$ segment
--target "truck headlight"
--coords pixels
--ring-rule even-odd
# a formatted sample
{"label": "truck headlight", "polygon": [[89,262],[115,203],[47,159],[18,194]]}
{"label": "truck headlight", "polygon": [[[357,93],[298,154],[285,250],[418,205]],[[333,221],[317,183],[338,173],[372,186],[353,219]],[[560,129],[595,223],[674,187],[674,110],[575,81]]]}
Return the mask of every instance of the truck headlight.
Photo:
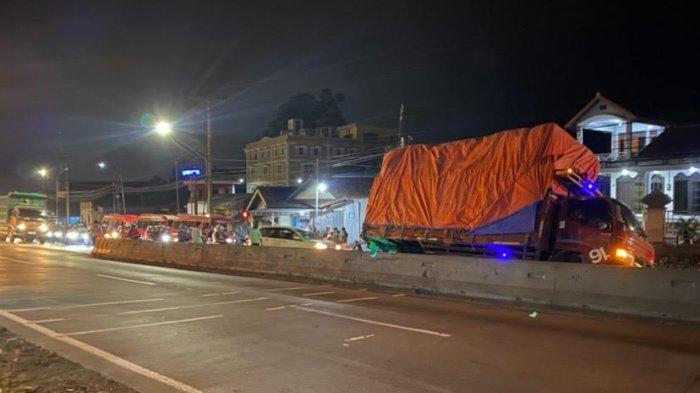
{"label": "truck headlight", "polygon": [[39,226],[39,230],[42,232],[46,232],[50,229],[49,228],[45,223],[43,223]]}
{"label": "truck headlight", "polygon": [[635,261],[634,255],[626,250],[626,249],[617,247],[615,250],[615,259],[628,265],[634,265],[634,259]]}
{"label": "truck headlight", "polygon": [[20,222],[17,226],[18,230],[23,231],[26,229],[26,224],[24,222]]}
{"label": "truck headlight", "polygon": [[320,242],[315,242],[314,247],[316,249],[320,250],[324,250],[328,248],[328,245],[324,243]]}

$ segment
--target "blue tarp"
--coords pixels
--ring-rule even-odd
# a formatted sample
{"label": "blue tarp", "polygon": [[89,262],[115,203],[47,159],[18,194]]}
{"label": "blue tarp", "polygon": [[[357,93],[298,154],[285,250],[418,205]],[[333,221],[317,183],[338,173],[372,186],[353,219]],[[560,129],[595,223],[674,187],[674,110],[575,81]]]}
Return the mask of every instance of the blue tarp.
{"label": "blue tarp", "polygon": [[535,229],[535,224],[539,202],[522,209],[506,217],[475,229],[472,233],[483,235],[488,235],[506,233],[524,233],[533,232]]}

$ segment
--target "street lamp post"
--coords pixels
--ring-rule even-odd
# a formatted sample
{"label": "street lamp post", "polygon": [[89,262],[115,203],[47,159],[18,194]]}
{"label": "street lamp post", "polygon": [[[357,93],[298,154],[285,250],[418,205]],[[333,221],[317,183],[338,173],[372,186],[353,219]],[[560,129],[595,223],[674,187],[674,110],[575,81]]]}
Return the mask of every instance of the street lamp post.
{"label": "street lamp post", "polygon": [[[120,185],[120,189],[122,210],[123,214],[126,214],[125,196],[123,179],[119,171],[111,171],[116,175]],[[96,164],[100,170],[104,170],[108,168],[106,163],[103,161],[101,161]],[[113,202],[113,212],[117,210]],[[115,190],[113,186],[113,196]]]}

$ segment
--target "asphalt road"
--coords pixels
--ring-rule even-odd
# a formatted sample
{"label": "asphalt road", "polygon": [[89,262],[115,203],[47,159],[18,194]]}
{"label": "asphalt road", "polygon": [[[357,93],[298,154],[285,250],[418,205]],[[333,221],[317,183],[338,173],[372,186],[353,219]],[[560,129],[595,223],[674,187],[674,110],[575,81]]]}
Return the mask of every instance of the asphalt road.
{"label": "asphalt road", "polygon": [[700,328],[665,322],[540,310],[535,318],[529,309],[500,305],[414,297],[402,294],[188,271],[92,259],[86,255],[0,243],[0,324],[43,346],[145,392],[389,392],[700,392]]}

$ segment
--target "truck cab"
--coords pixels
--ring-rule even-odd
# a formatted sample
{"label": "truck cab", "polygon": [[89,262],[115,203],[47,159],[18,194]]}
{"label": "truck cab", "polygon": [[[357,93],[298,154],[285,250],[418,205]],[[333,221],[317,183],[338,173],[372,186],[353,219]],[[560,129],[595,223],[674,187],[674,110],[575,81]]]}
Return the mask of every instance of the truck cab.
{"label": "truck cab", "polygon": [[20,239],[24,242],[32,242],[36,240],[43,244],[47,237],[50,230],[50,218],[48,212],[44,209],[39,208],[32,206],[16,206],[11,212],[8,223],[8,232],[7,237],[10,242],[14,242],[15,239]]}
{"label": "truck cab", "polygon": [[629,266],[653,266],[655,255],[653,246],[646,241],[646,235],[640,224],[633,213],[628,207],[616,200],[603,196],[585,198],[560,197],[558,203],[558,212],[552,216],[556,218],[553,231],[550,260],[562,262],[585,262],[597,264],[611,264]]}

